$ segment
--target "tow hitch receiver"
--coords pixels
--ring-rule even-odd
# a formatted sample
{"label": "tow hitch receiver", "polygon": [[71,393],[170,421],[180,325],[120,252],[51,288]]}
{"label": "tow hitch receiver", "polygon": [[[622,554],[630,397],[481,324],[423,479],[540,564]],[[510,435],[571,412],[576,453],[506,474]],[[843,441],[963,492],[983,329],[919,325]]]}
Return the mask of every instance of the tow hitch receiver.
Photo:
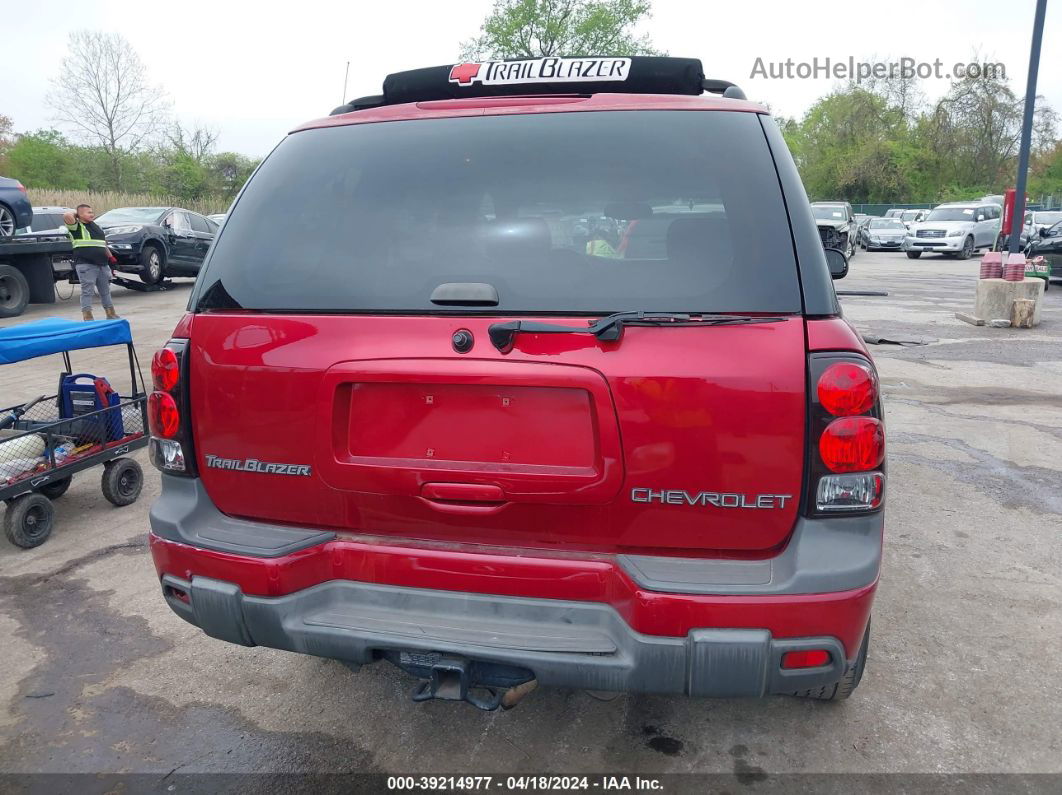
{"label": "tow hitch receiver", "polygon": [[[472,663],[463,657],[439,656],[431,662],[429,678],[419,683],[412,695],[412,701],[419,702],[435,699],[465,701],[482,710],[492,711],[501,706],[503,693],[497,688],[472,683],[470,672]],[[476,694],[477,689],[485,692],[486,697]]]}

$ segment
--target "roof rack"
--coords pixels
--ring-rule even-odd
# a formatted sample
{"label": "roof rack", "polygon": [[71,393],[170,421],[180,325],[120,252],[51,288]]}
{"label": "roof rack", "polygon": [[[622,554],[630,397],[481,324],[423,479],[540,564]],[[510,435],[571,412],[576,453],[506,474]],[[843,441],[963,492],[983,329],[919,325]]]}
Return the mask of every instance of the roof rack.
{"label": "roof rack", "polygon": [[728,81],[705,78],[700,59],[653,56],[609,57],[586,56],[582,57],[547,57],[474,62],[424,68],[389,74],[383,83],[383,94],[358,98],[334,109],[330,116],[388,105],[454,99],[520,95],[620,93],[698,95],[705,91],[736,99],[746,99],[740,88]]}

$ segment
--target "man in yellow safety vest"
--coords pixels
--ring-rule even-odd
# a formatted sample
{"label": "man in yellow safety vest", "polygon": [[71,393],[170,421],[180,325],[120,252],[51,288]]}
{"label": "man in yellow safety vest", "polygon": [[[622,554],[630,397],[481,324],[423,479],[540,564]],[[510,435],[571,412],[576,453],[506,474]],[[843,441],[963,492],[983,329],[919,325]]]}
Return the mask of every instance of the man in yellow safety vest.
{"label": "man in yellow safety vest", "polygon": [[99,292],[101,303],[108,319],[117,319],[110,292],[111,271],[109,265],[112,256],[108,250],[103,230],[94,221],[95,215],[90,205],[80,203],[74,212],[65,212],[64,219],[72,242],[75,268],[81,287],[80,304],[84,321],[93,321],[92,306],[95,291]]}

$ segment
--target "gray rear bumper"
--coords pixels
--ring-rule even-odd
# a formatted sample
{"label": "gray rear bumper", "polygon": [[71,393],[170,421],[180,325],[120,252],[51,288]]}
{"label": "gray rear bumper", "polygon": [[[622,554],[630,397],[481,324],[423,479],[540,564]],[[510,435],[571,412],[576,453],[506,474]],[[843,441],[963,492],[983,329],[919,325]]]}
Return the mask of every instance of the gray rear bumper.
{"label": "gray rear bumper", "polygon": [[[775,639],[763,629],[696,629],[684,637],[645,636],[632,630],[610,606],[596,603],[523,598],[375,585],[349,581],[331,581],[282,597],[270,598],[244,595],[235,584],[197,576],[189,582],[167,575],[162,580],[166,600],[177,614],[213,637],[244,645],[259,645],[363,664],[378,660],[384,651],[440,652],[479,661],[502,663],[530,669],[542,685],[598,690],[673,693],[714,697],[756,697],[822,687],[840,681],[848,665],[841,642],[832,637]],[[830,664],[813,669],[783,670],[780,662],[785,651],[827,649],[833,655]]]}

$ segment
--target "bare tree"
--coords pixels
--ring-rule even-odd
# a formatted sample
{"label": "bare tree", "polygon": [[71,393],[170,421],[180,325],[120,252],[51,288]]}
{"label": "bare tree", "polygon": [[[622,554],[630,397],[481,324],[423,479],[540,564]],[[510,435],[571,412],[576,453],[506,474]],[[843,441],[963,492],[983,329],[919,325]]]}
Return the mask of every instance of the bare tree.
{"label": "bare tree", "polygon": [[67,56],[63,60],[60,75],[53,80],[53,89],[47,97],[48,104],[56,112],[56,120],[78,132],[83,138],[105,150],[109,158],[115,189],[122,189],[122,155],[136,150],[166,122],[168,105],[162,91],[150,83],[144,65],[128,41],[118,34],[93,31],[78,31],[70,34]]}
{"label": "bare tree", "polygon": [[195,162],[202,164],[213,151],[220,133],[217,129],[196,123],[191,129],[186,130],[179,121],[175,121],[167,130],[166,136],[171,146],[179,152],[192,158]]}
{"label": "bare tree", "polygon": [[870,63],[890,64],[890,68],[884,74],[878,75],[872,74],[862,77],[859,81],[849,80],[848,88],[860,88],[875,94],[885,99],[889,107],[900,111],[904,118],[913,119],[926,108],[926,97],[921,87],[921,81],[913,71],[904,72],[892,67],[900,61],[891,56],[881,57],[873,53],[867,60]]}

